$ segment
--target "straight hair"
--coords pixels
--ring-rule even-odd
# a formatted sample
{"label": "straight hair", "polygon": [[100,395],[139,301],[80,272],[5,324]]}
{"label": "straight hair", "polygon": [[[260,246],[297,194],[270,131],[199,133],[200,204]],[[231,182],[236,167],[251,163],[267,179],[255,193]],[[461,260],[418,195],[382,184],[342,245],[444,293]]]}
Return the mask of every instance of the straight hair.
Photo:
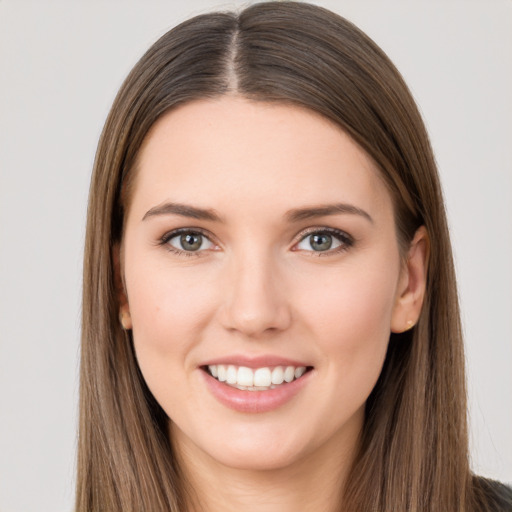
{"label": "straight hair", "polygon": [[155,510],[173,512],[186,510],[186,486],[171,449],[167,427],[168,418],[149,391],[138,368],[130,333],[122,330],[119,320],[119,285],[115,277],[114,248],[120,243],[137,167],[139,149],[151,127],[164,113],[193,100],[234,95],[258,102],[273,102],[307,108],[333,121],[373,158],[392,196],[399,246],[404,254],[417,229],[424,225],[430,238],[430,254],[426,295],[418,324],[407,333],[390,335],[389,348],[380,377],[367,402],[361,445],[344,489],[343,511],[399,512],[486,511],[485,490],[471,474],[469,465],[464,358],[455,275],[442,193],[432,150],[423,121],[405,82],[387,56],[372,40],[346,19],[318,6],[286,1],[259,3],[237,13],[214,13],[197,16],[169,31],[148,50],[128,75],[112,106],[99,141],[90,190],[84,262],[79,435],[76,510],[80,512]]}

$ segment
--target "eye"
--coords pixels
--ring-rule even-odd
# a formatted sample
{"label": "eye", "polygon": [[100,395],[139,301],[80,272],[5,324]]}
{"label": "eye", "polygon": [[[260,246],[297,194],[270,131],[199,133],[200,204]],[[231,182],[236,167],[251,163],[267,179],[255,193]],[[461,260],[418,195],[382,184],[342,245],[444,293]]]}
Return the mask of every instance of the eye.
{"label": "eye", "polygon": [[167,244],[179,252],[196,252],[210,249],[214,247],[214,244],[203,234],[196,231],[190,230],[172,233],[164,237],[163,243]]}
{"label": "eye", "polygon": [[311,251],[320,253],[321,252],[336,252],[349,248],[353,243],[352,238],[343,232],[338,230],[324,229],[311,232],[304,236],[296,246],[297,250]]}

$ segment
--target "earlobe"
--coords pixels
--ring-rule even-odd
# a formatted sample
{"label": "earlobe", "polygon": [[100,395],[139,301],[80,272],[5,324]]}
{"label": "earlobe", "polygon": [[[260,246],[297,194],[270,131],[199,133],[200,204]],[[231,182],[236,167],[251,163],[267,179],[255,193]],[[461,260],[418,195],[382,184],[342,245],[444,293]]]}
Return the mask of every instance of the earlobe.
{"label": "earlobe", "polygon": [[132,329],[132,325],[131,316],[129,310],[124,310],[124,308],[121,308],[119,315],[119,320],[123,329],[128,330]]}
{"label": "earlobe", "polygon": [[113,261],[114,279],[119,305],[119,320],[124,330],[128,330],[132,329],[132,323],[128,299],[124,282],[122,266],[121,249],[118,243],[113,249]]}
{"label": "earlobe", "polygon": [[418,320],[421,310],[425,295],[429,254],[429,241],[428,234],[425,227],[421,226],[416,232],[414,237],[410,245],[408,253],[402,269],[391,320],[391,332],[396,333],[400,333],[412,329]]}

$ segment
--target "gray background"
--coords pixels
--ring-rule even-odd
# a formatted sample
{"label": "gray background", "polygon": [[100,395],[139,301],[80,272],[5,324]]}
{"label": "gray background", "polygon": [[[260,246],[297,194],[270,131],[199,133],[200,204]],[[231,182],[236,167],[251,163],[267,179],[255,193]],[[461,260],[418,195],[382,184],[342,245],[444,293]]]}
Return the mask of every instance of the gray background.
{"label": "gray background", "polygon": [[[88,184],[96,144],[108,109],[123,78],[144,50],[170,27],[192,15],[216,8],[227,9],[244,4],[193,0],[185,2],[129,1],[48,1],[0,0],[0,512],[70,511],[73,493],[82,244]],[[379,43],[401,70],[418,101],[431,134],[446,195],[456,257],[466,337],[469,379],[472,461],[476,472],[512,483],[512,22],[512,2],[508,1],[327,1],[319,2],[352,20]]]}

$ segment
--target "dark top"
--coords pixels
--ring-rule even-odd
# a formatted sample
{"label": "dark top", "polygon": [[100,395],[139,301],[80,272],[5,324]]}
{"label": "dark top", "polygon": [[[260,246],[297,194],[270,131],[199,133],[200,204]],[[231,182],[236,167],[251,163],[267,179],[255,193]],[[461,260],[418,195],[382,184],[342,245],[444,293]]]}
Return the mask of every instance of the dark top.
{"label": "dark top", "polygon": [[475,486],[478,490],[480,508],[477,509],[483,512],[512,512],[512,488],[499,482],[481,477],[475,477],[474,482]]}

